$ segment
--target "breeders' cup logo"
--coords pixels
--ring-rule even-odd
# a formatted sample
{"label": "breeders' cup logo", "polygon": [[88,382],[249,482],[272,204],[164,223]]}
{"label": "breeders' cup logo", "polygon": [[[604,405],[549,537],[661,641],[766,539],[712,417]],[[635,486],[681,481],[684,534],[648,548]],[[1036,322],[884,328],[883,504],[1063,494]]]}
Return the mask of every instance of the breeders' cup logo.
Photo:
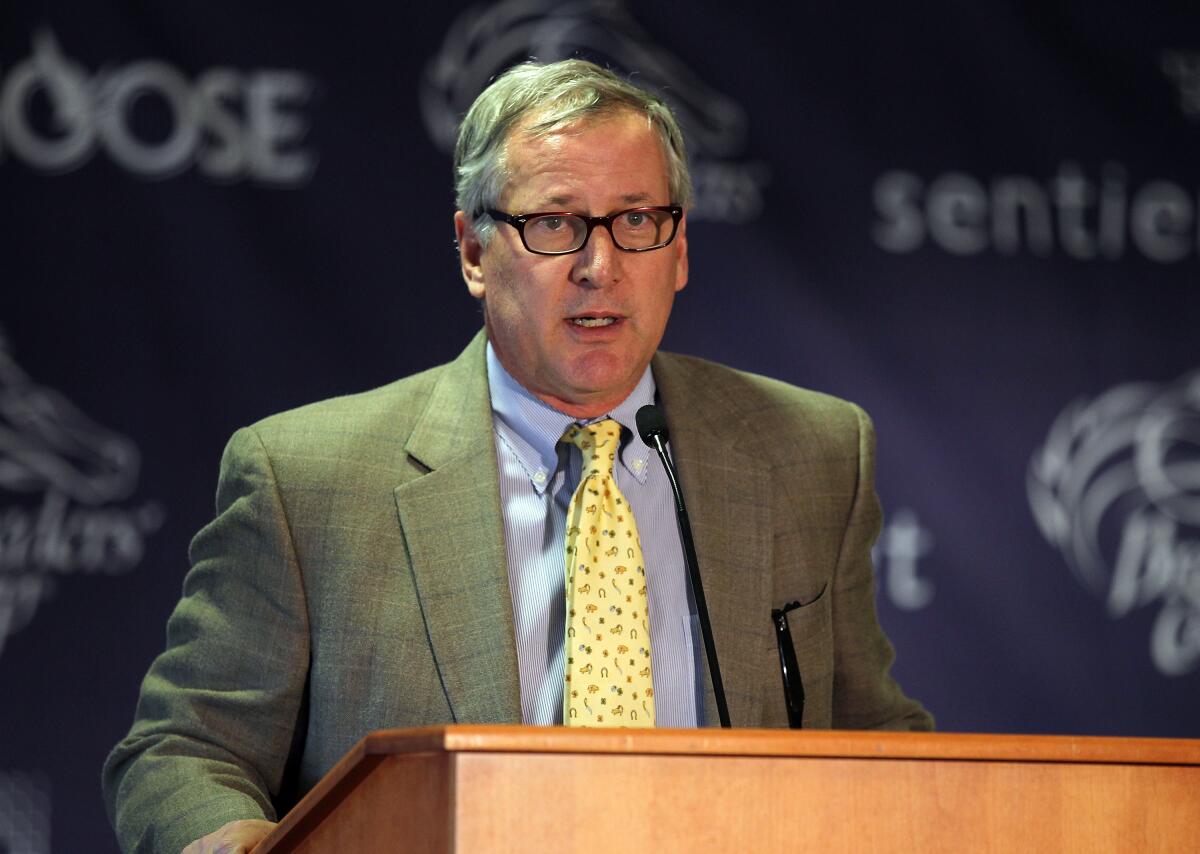
{"label": "breeders' cup logo", "polygon": [[73,573],[123,573],[141,561],[146,537],[162,525],[164,511],[154,502],[132,506],[122,503],[135,489],[139,466],[139,452],[132,442],[92,422],[56,391],[35,384],[15,363],[0,332],[0,654],[7,638],[30,622],[39,603],[53,594],[56,577]]}
{"label": "breeders' cup logo", "polygon": [[760,215],[768,173],[765,164],[741,162],[738,158],[744,152],[747,128],[746,114],[740,104],[710,88],[668,51],[656,45],[617,0],[579,0],[564,2],[545,0],[505,0],[489,7],[474,6],[455,20],[439,52],[427,65],[421,85],[420,98],[426,129],[442,151],[452,152],[459,122],[475,98],[495,76],[513,64],[534,57],[545,62],[581,56],[627,74],[668,101],[677,114],[687,141],[695,196],[690,218],[738,223],[751,221]]}
{"label": "breeders' cup logo", "polygon": [[1170,385],[1130,384],[1116,387],[1094,400],[1073,402],[1055,421],[1044,446],[1033,456],[1028,475],[1028,494],[1037,524],[1048,540],[1060,550],[1081,583],[1106,600],[1108,612],[1115,620],[1143,607],[1158,606],[1150,643],[1152,661],[1163,675],[1180,676],[1200,666],[1200,370]]}
{"label": "breeders' cup logo", "polygon": [[147,59],[102,69],[93,74],[63,52],[51,30],[42,30],[34,37],[32,54],[0,75],[0,163],[10,156],[41,172],[60,174],[81,168],[100,150],[127,171],[146,178],[166,178],[195,166],[203,176],[223,183],[251,179],[269,185],[298,186],[307,183],[316,168],[316,154],[301,147],[308,127],[302,111],[314,87],[309,77],[296,71],[263,69],[245,72],[225,67],[210,68],[190,81],[181,70],[158,59]]}

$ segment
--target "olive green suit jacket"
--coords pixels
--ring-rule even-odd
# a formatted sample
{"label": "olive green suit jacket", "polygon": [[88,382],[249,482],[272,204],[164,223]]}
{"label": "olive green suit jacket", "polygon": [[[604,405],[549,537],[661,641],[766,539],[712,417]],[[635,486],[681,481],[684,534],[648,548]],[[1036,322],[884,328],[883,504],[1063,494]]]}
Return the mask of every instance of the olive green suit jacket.
{"label": "olive green suit jacket", "polygon": [[[168,644],[144,679],[133,728],[104,764],[107,809],[125,851],[171,851],[235,818],[277,817],[308,789],[363,735],[373,729],[459,722],[520,722],[522,708],[482,332],[455,361],[363,394],[326,401],[272,417],[235,433],[222,460],[215,519],[195,536],[181,600],[168,623]],[[652,365],[691,519],[732,721],[738,727],[787,726],[770,610],[796,599],[805,605],[790,615],[794,645],[807,694],[806,727],[929,728],[932,720],[888,675],[893,652],[876,621],[870,551],[882,518],[873,486],[873,433],[867,417],[853,404],[695,359],[659,353]],[[718,720],[709,685],[706,721]]]}

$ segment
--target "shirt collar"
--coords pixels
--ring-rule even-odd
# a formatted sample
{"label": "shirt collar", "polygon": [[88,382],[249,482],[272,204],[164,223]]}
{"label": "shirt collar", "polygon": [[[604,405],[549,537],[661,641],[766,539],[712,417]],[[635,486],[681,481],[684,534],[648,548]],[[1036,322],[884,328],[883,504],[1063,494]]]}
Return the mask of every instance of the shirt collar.
{"label": "shirt collar", "polygon": [[[489,340],[486,349],[487,369],[493,420],[498,438],[508,447],[529,476],[534,489],[541,495],[558,463],[557,445],[565,430],[577,420],[557,410],[535,397],[507,372],[496,355]],[[640,380],[628,397],[609,412],[585,423],[590,423],[608,418],[615,420],[636,437],[636,413],[642,406],[654,403],[656,387],[651,369],[648,365]],[[621,443],[620,462],[639,483],[644,483],[649,468],[647,464],[650,451],[640,440],[627,440]]]}

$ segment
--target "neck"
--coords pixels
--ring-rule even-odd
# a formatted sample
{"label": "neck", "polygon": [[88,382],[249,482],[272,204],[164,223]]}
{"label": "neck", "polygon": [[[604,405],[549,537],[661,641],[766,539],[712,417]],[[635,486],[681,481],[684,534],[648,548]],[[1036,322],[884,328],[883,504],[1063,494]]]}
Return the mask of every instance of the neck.
{"label": "neck", "polygon": [[531,391],[541,402],[579,421],[587,421],[609,413],[625,400],[628,394],[622,395],[613,399],[607,398],[584,402],[563,400],[553,396]]}

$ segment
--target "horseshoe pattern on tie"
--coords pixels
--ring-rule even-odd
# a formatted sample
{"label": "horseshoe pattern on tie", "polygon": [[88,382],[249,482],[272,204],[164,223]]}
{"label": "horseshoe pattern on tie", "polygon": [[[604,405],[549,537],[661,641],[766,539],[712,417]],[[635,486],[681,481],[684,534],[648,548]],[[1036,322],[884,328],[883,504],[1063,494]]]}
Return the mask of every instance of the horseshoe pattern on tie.
{"label": "horseshoe pattern on tie", "polygon": [[[633,579],[646,577],[638,532],[630,507],[618,488],[613,472],[622,429],[617,422],[607,419],[591,425],[574,425],[565,432],[562,440],[578,447],[584,460],[580,480],[570,503],[565,545],[566,567],[577,567],[566,572],[567,647],[564,680],[564,722],[570,726],[625,727],[653,727],[655,722],[651,653],[648,640],[648,604],[645,584],[635,584]],[[610,585],[633,619],[641,630],[621,618],[623,608],[606,602]],[[586,643],[579,643],[577,637],[590,638]],[[587,581],[594,571],[597,582]]]}

